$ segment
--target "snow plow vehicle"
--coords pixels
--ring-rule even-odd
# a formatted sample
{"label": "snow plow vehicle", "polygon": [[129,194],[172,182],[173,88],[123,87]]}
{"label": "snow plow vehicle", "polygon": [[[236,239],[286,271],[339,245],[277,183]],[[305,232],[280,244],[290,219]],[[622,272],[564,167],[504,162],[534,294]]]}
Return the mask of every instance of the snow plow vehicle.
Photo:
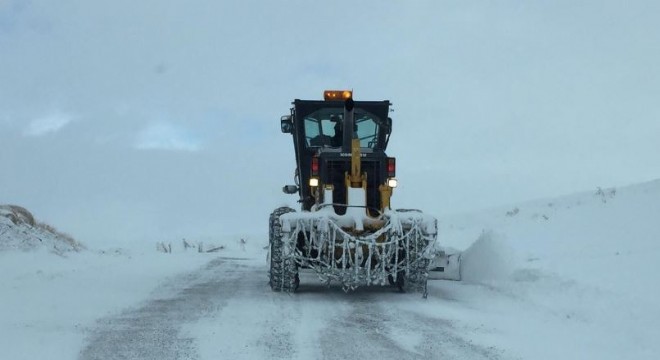
{"label": "snow plow vehicle", "polygon": [[271,213],[269,221],[269,239],[270,285],[273,291],[293,292],[300,286],[299,269],[312,269],[323,282],[340,282],[346,291],[369,285],[391,285],[401,289],[422,291],[426,297],[428,272],[431,261],[450,272],[449,266],[457,265],[455,259],[444,259],[444,253],[436,251],[437,219],[418,210],[391,209],[391,197],[397,185],[395,157],[387,157],[385,152],[392,129],[392,119],[388,117],[391,105],[390,101],[353,101],[352,91],[325,91],[323,100],[294,100],[291,114],[281,117],[281,132],[292,135],[296,158],[295,185],[285,185],[283,191],[288,194],[298,194],[301,211],[286,207],[277,208]]}

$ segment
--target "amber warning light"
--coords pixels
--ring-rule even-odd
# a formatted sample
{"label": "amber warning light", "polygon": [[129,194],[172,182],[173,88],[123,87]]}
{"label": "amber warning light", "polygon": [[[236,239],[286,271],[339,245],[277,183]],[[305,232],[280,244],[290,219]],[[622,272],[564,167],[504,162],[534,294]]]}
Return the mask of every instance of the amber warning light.
{"label": "amber warning light", "polygon": [[345,100],[351,98],[352,98],[352,91],[346,90],[328,90],[324,91],[324,99],[325,101],[338,100]]}

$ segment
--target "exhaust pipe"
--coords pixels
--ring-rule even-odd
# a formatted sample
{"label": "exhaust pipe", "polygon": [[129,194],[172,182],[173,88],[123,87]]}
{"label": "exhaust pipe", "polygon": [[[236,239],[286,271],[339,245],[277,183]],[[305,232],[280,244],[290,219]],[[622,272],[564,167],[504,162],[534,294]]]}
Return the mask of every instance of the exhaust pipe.
{"label": "exhaust pipe", "polygon": [[343,121],[343,132],[342,151],[346,153],[351,153],[352,141],[355,136],[354,115],[354,103],[353,99],[349,97],[345,102]]}

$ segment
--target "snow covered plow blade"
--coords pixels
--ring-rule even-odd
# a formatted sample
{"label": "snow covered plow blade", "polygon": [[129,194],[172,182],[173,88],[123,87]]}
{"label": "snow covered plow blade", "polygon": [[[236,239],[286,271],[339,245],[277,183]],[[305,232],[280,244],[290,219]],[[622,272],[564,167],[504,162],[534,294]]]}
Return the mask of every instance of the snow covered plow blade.
{"label": "snow covered plow blade", "polygon": [[286,208],[280,209],[273,213],[272,229],[272,241],[279,249],[271,252],[271,272],[271,286],[280,291],[292,291],[297,288],[299,280],[297,274],[298,268],[312,268],[322,281],[328,283],[334,281],[341,284],[346,291],[364,285],[392,285],[407,289],[425,291],[429,265],[433,255],[433,247],[436,237],[436,220],[417,211],[392,211],[383,215],[381,219],[369,219],[358,231],[351,216],[341,216],[334,213],[330,206],[316,212],[298,213]]}
{"label": "snow covered plow blade", "polygon": [[392,126],[392,119],[388,117],[390,101],[353,101],[351,91],[325,91],[324,101],[295,100],[290,114],[281,118],[281,132],[293,134],[296,157],[295,185],[286,185],[283,189],[284,193],[300,195],[301,211],[296,211],[289,207],[278,207],[270,216],[270,228],[269,275],[271,288],[276,291],[294,292],[299,284],[298,270],[304,268],[314,270],[321,280],[328,283],[336,281],[347,291],[365,285],[389,285],[426,292],[429,266],[436,255],[437,220],[417,210],[393,210],[389,203],[398,182],[395,177],[396,165],[395,158],[386,156],[385,152]]}

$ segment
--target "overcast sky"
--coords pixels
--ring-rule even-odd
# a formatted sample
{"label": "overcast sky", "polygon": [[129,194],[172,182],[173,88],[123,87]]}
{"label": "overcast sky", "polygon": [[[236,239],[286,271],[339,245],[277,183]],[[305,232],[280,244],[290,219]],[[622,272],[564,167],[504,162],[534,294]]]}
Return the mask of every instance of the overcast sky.
{"label": "overcast sky", "polygon": [[295,165],[291,137],[279,132],[279,117],[287,113],[293,98],[320,99],[325,88],[353,89],[357,100],[392,100],[394,131],[388,154],[397,157],[399,184],[392,206],[418,208],[439,215],[610,186],[619,186],[660,178],[660,3],[656,1],[268,1],[0,0],[0,202],[23,205],[40,217],[88,244],[206,236],[250,230],[266,232],[267,216],[274,207],[296,200],[281,193],[281,186],[291,182]]}

